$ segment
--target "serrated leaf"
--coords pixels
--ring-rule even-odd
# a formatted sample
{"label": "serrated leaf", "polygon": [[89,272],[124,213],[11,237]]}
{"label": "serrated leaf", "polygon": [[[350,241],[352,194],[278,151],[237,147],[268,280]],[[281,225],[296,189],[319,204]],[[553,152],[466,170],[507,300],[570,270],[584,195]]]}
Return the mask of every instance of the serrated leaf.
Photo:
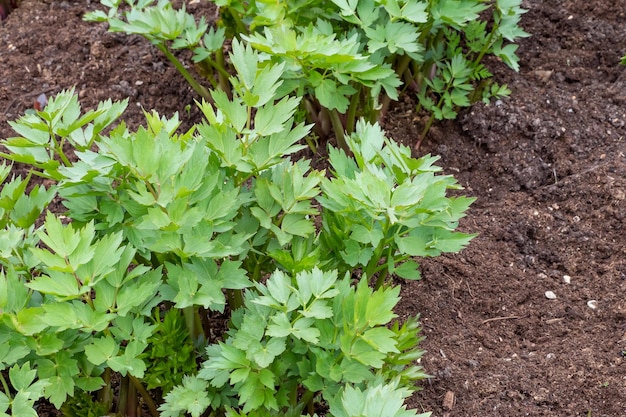
{"label": "serrated leaf", "polygon": [[179,417],[181,412],[189,412],[192,417],[198,417],[208,408],[211,403],[212,396],[208,388],[207,382],[196,377],[184,376],[182,384],[177,386],[165,396],[165,403],[158,407],[162,417]]}
{"label": "serrated leaf", "polygon": [[421,275],[419,269],[419,264],[414,261],[406,261],[399,266],[394,268],[393,273],[402,278],[412,280],[417,280],[421,279]]}
{"label": "serrated leaf", "polygon": [[14,396],[12,403],[12,416],[17,417],[17,416],[24,417],[37,417],[38,415],[34,408],[34,401],[39,397],[26,392],[20,391]]}
{"label": "serrated leaf", "polygon": [[37,369],[31,369],[29,362],[25,362],[21,367],[17,364],[10,368],[9,373],[9,378],[14,389],[18,391],[27,391],[28,387],[32,384],[35,379],[37,375]]}
{"label": "serrated leaf", "polygon": [[255,123],[254,129],[256,134],[262,136],[266,136],[283,131],[287,122],[292,116],[299,103],[300,100],[294,97],[286,97],[274,104],[269,104],[258,108],[254,119]]}
{"label": "serrated leaf", "polygon": [[334,110],[335,109],[341,113],[345,113],[350,103],[350,102],[346,96],[356,93],[354,89],[348,86],[343,85],[339,85],[333,80],[328,78],[321,81],[319,85],[314,88],[315,96],[319,101],[322,106],[330,110]]}
{"label": "serrated leaf", "polygon": [[68,273],[53,271],[49,271],[48,275],[42,275],[38,277],[26,284],[30,288],[45,294],[49,294],[61,297],[74,298],[80,295],[79,285],[76,280],[76,277]]}
{"label": "serrated leaf", "polygon": [[108,360],[116,355],[120,348],[112,337],[107,336],[96,339],[90,344],[86,345],[84,349],[88,360],[93,364],[97,366],[108,361]]}
{"label": "serrated leaf", "polygon": [[11,323],[18,332],[24,335],[30,336],[39,333],[49,326],[42,321],[43,309],[40,307],[30,307],[20,310],[15,316],[11,316]]}

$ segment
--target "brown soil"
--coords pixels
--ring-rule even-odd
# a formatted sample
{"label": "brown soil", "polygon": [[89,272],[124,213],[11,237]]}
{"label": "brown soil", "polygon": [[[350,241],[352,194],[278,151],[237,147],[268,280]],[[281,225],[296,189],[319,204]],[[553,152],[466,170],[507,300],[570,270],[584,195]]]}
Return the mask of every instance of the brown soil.
{"label": "brown soil", "polygon": [[[496,62],[491,65],[499,82],[509,83],[511,98],[463,112],[457,120],[434,127],[419,152],[442,155],[440,164],[466,187],[465,193],[479,197],[460,227],[480,234],[463,253],[423,261],[423,281],[404,283],[400,316],[422,313],[426,354],[422,363],[432,378],[410,404],[439,417],[508,416],[626,416],[626,368],[622,354],[626,347],[626,69],[617,63],[626,50],[626,0],[552,0],[524,2],[523,28],[534,35],[520,42],[521,71],[518,75]],[[99,100],[132,98],[124,118],[132,129],[143,122],[142,107],[168,115],[178,110],[187,127],[200,117],[193,106],[190,115],[184,109],[196,97],[182,78],[149,43],[140,38],[107,33],[104,25],[82,22],[82,14],[98,6],[95,1],[25,0],[0,27],[0,138],[13,136],[6,122],[23,114],[42,90],[50,94],[75,86],[84,108],[93,108]],[[422,126],[409,100],[394,107],[384,126],[393,138],[413,144]],[[190,10],[211,15],[204,2],[192,2]],[[544,292],[553,290],[557,299],[547,299]],[[587,306],[594,299],[598,308]]]}

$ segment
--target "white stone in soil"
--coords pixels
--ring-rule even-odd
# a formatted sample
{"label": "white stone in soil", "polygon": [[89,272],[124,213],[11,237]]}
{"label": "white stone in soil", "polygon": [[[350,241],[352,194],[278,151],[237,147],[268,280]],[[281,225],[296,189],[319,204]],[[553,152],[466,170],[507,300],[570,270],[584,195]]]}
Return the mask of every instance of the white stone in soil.
{"label": "white stone in soil", "polygon": [[545,293],[545,297],[552,300],[557,298],[556,294],[552,291],[546,291]]}

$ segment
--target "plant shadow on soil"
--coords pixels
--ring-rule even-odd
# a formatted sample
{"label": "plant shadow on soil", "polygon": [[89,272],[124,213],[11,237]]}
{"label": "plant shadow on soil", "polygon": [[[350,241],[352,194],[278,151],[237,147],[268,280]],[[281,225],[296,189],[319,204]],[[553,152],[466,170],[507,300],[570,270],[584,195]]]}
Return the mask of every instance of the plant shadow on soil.
{"label": "plant shadow on soil", "polygon": [[[465,187],[464,194],[479,197],[460,226],[463,231],[480,233],[462,253],[422,261],[422,281],[402,283],[401,318],[420,313],[425,334],[423,366],[432,377],[410,401],[411,407],[448,417],[495,416],[574,416],[613,417],[626,415],[626,368],[621,354],[626,348],[626,68],[618,65],[626,44],[626,0],[525,1],[522,6],[528,10],[520,25],[533,36],[520,42],[520,74],[516,74],[497,62],[488,62],[498,82],[508,83],[512,96],[487,106],[481,104],[461,113],[456,121],[435,125],[419,151],[442,156],[439,164]],[[93,108],[100,100],[130,98],[131,104],[123,117],[131,129],[145,122],[141,107],[167,115],[179,111],[185,129],[201,118],[193,104],[189,113],[184,110],[196,97],[182,78],[148,42],[138,37],[107,33],[105,25],[82,22],[82,15],[98,6],[96,1],[25,0],[0,26],[0,138],[14,136],[6,121],[17,119],[43,90],[50,95],[76,85],[83,108]],[[413,101],[408,97],[393,106],[383,126],[390,136],[408,145],[414,144],[424,123],[415,115]],[[212,10],[203,2],[190,2],[189,9],[212,20]],[[557,299],[546,299],[545,291],[554,291]],[[597,300],[597,309],[588,308],[589,300]],[[15,174],[25,173],[18,165]]]}

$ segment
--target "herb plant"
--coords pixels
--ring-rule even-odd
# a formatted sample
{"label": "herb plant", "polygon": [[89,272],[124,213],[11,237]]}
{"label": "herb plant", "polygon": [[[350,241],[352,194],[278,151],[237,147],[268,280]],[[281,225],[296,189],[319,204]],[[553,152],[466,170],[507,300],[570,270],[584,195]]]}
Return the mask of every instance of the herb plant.
{"label": "herb plant", "polygon": [[245,2],[238,0],[218,0],[220,18],[211,29],[203,17],[198,23],[184,8],[175,11],[169,1],[125,0],[131,8],[121,13],[122,0],[102,0],[108,11],[96,11],[85,16],[88,20],[108,22],[109,30],[143,35],[160,49],[202,98],[209,100],[208,90],[185,68],[173,52],[180,49],[190,49],[199,74],[227,93],[235,86],[229,85],[232,66],[224,57],[225,41],[236,39],[246,42],[262,54],[264,65],[283,64],[281,93],[302,97],[301,112],[314,125],[313,130],[318,137],[327,137],[332,131],[342,149],[349,150],[343,136],[352,133],[359,117],[373,123],[382,119],[391,100],[396,100],[400,91],[414,91],[419,102],[418,111],[425,110],[430,114],[418,143],[424,138],[434,120],[455,118],[458,108],[468,106],[477,101],[506,96],[511,91],[491,81],[492,75],[482,63],[484,56],[492,55],[518,71],[515,40],[528,35],[518,25],[524,10],[520,8],[521,0],[499,0],[489,3],[479,0],[360,0],[292,0],[281,2]]}
{"label": "herb plant", "polygon": [[[0,194],[0,372],[0,414],[17,416],[36,415],[32,404],[43,396],[58,408],[85,415],[106,411],[134,417],[144,405],[153,416],[200,415],[208,408],[229,416],[314,414],[316,404],[326,404],[335,416],[379,415],[381,405],[387,415],[416,415],[402,404],[424,374],[414,361],[420,357],[417,317],[393,324],[399,289],[391,285],[389,275],[418,279],[415,257],[460,250],[472,236],[453,231],[472,199],[446,196],[448,189],[460,188],[450,176],[437,175],[433,157],[411,158],[409,149],[389,141],[378,126],[361,120],[346,142],[350,154],[330,147],[331,173],[311,170],[309,160],[291,160],[310,127],[295,121],[301,98],[283,95],[285,63],[266,63],[261,53],[235,40],[229,58],[238,73],[229,80],[235,87],[230,96],[219,88],[209,92],[211,102],[198,103],[206,119],[188,131],[178,133],[179,120],[146,113],[146,126],[131,132],[119,118],[127,103],[106,101],[84,114],[72,89],[53,96],[43,110],[30,113],[10,124],[19,136],[4,140],[5,158],[31,165],[30,177],[6,182]],[[228,333],[215,335],[214,313],[231,313]],[[33,174],[48,179],[54,185],[26,190]],[[55,197],[67,208],[62,215],[45,210]],[[11,168],[1,166],[0,181],[6,181]]]}

